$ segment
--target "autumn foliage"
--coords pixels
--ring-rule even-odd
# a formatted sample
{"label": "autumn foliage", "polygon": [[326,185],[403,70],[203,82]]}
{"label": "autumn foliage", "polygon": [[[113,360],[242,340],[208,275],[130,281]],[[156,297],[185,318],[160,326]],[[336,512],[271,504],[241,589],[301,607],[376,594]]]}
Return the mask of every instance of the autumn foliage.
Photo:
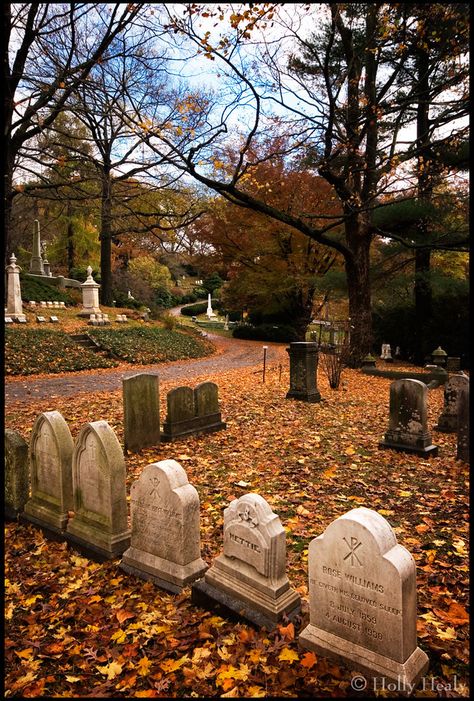
{"label": "autumn foliage", "polygon": [[[264,381],[259,366],[193,379],[216,381],[226,430],[127,455],[127,492],[146,464],[173,457],[184,467],[200,498],[202,556],[209,565],[222,550],[223,511],[230,501],[252,490],[262,495],[280,517],[287,534],[287,571],[291,583],[302,596],[302,615],[294,624],[284,620],[274,631],[257,630],[245,623],[227,620],[191,604],[189,587],[178,596],[124,573],[115,561],[100,564],[85,558],[64,542],[48,541],[37,527],[15,523],[6,524],[5,561],[5,688],[7,697],[288,697],[342,697],[358,695],[351,688],[351,671],[297,646],[298,631],[308,622],[308,543],[341,514],[360,505],[377,510],[393,526],[399,542],[413,554],[417,568],[418,610],[418,644],[430,656],[429,684],[457,684],[456,693],[419,689],[414,696],[468,696],[468,466],[456,459],[456,435],[432,432],[433,442],[439,446],[439,457],[428,458],[378,449],[378,442],[388,426],[389,380],[345,368],[339,390],[331,390],[323,373],[317,377],[322,401],[316,404],[284,399],[290,382],[286,345],[274,345]],[[123,445],[123,411],[121,391],[13,403],[6,408],[6,426],[19,431],[28,441],[35,416],[48,409],[61,411],[75,439],[85,422],[107,419]],[[443,388],[429,390],[428,425],[433,428],[443,405]],[[179,383],[161,382],[160,397],[164,417],[166,392]],[[363,694],[376,696],[370,687]]]}

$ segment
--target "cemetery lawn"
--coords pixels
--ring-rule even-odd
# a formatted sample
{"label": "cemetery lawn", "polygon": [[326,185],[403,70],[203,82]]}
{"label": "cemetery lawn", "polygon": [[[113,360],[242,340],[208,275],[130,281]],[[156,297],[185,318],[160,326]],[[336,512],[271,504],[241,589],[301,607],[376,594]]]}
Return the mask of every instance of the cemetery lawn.
{"label": "cemetery lawn", "polygon": [[122,362],[133,364],[149,364],[191,358],[198,358],[211,354],[214,350],[212,345],[192,332],[164,328],[157,325],[144,327],[137,324],[129,328],[93,328],[86,326],[73,333],[88,333],[102,349],[98,353],[83,347],[73,340],[66,331],[48,328],[5,328],[5,375],[18,375],[47,374],[116,367]]}
{"label": "cemetery lawn", "polygon": [[[177,596],[121,571],[118,560],[99,564],[83,556],[65,543],[48,541],[39,529],[19,523],[7,523],[5,546],[5,697],[214,697],[355,697],[361,694],[351,689],[351,671],[307,650],[298,649],[297,635],[308,624],[308,544],[335,519],[358,505],[377,510],[392,525],[399,542],[413,554],[417,569],[418,644],[431,660],[425,682],[414,692],[415,697],[469,696],[469,576],[468,559],[469,465],[456,459],[456,435],[433,431],[443,405],[443,387],[428,391],[428,424],[440,454],[432,459],[377,448],[387,428],[390,379],[366,376],[356,370],[344,370],[342,388],[332,391],[323,372],[317,373],[322,402],[314,404],[284,399],[289,386],[288,358],[283,343],[281,347],[282,377],[277,366],[267,367],[266,382],[262,382],[261,368],[246,368],[194,379],[192,385],[208,380],[218,383],[222,417],[227,429],[126,455],[127,492],[146,464],[172,458],[180,463],[200,495],[201,553],[208,566],[222,551],[223,508],[247,492],[258,492],[279,516],[287,536],[287,573],[291,584],[302,596],[302,614],[295,624],[284,622],[271,632],[256,630],[246,623],[235,623],[191,604],[190,586]],[[123,411],[121,391],[8,404],[4,424],[29,440],[34,420],[40,412],[58,410],[64,417],[75,440],[84,422],[107,420],[123,446]],[[161,417],[166,415],[166,393],[181,382],[160,382]],[[369,683],[362,696],[399,697],[398,692],[371,688]]]}

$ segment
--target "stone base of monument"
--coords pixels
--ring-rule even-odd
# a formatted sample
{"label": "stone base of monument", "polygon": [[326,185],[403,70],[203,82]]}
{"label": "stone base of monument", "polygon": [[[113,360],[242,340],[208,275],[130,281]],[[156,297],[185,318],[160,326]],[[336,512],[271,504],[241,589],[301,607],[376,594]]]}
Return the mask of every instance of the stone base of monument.
{"label": "stone base of monument", "polygon": [[92,536],[90,527],[81,528],[80,524],[74,524],[74,519],[68,525],[65,535],[67,541],[83,554],[86,556],[99,561],[105,561],[121,557],[124,551],[130,546],[131,538],[131,532],[128,530],[122,533],[111,535],[94,531]]}
{"label": "stone base of monument", "polygon": [[438,446],[432,444],[424,446],[418,446],[411,444],[406,444],[385,439],[380,441],[378,445],[379,449],[392,449],[401,452],[405,452],[418,455],[436,457],[438,454]]}
{"label": "stone base of monument", "polygon": [[287,393],[286,396],[287,399],[295,399],[312,403],[321,402],[321,395],[319,391],[309,392],[311,391],[290,389]]}
{"label": "stone base of monument", "polygon": [[409,696],[414,690],[430,666],[428,656],[418,646],[405,662],[401,663],[370,650],[350,641],[320,629],[310,623],[300,634],[298,638],[298,644],[301,648],[310,650],[318,654],[332,659],[360,672],[366,676],[366,689],[382,688],[381,684],[395,683],[397,691],[400,696]]}
{"label": "stone base of monument", "polygon": [[192,585],[192,601],[204,608],[232,614],[249,621],[257,626],[271,630],[285,618],[291,620],[300,614],[301,600],[299,594],[292,589],[286,577],[281,584],[272,586],[266,577],[262,576],[253,568],[239,561],[239,567],[236,571],[231,559],[222,554],[215,561],[213,565],[204,578]]}
{"label": "stone base of monument", "polygon": [[207,569],[206,563],[200,558],[192,562],[182,565],[143,551],[132,546],[124,552],[120,566],[121,570],[145,580],[153,582],[157,586],[173,593],[180,593],[185,587],[201,577]]}
{"label": "stone base of monument", "polygon": [[66,537],[65,528],[60,528],[33,515],[25,512],[19,514],[18,519],[22,524],[32,524],[37,527],[40,528],[44,535],[50,540],[60,542],[64,541]]}
{"label": "stone base of monument", "polygon": [[161,442],[170,442],[185,437],[196,434],[210,433],[225,429],[227,424],[221,420],[221,413],[205,415],[182,421],[172,422],[165,421],[163,425],[163,430],[160,435]]}

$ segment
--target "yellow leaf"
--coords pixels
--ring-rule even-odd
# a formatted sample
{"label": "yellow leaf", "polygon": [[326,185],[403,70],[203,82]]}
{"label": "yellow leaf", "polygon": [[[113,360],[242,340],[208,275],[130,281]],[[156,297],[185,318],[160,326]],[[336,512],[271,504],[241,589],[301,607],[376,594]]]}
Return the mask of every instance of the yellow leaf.
{"label": "yellow leaf", "polygon": [[41,599],[44,597],[40,596],[42,595],[36,594],[24,601],[25,606],[30,606],[35,603],[37,599]]}
{"label": "yellow leaf", "polygon": [[19,652],[14,651],[16,655],[20,658],[30,660],[33,655],[33,647],[29,647]]}
{"label": "yellow leaf", "polygon": [[406,497],[408,497],[412,495],[412,492],[404,490],[400,490],[399,492],[399,496]]}
{"label": "yellow leaf", "polygon": [[160,667],[162,668],[165,673],[170,673],[175,671],[185,664],[189,659],[188,655],[184,655],[184,656],[177,660],[166,660],[162,663],[160,663]]}
{"label": "yellow leaf", "polygon": [[350,446],[344,451],[346,455],[351,455],[355,454],[356,451],[355,450],[352,446]]}
{"label": "yellow leaf", "polygon": [[116,676],[122,672],[122,665],[115,661],[113,661],[108,665],[100,666],[96,666],[96,669],[102,674],[107,675],[107,679],[110,680],[114,679]]}
{"label": "yellow leaf", "polygon": [[202,647],[200,648],[195,648],[193,652],[192,661],[193,664],[199,663],[202,660],[208,657],[211,653],[210,649],[208,648]]}
{"label": "yellow leaf", "polygon": [[126,636],[126,634],[121,628],[114,633],[112,635],[110,639],[110,640],[114,640],[119,644],[121,644],[126,641],[127,634]]}
{"label": "yellow leaf", "polygon": [[294,661],[300,660],[298,654],[294,651],[287,647],[285,647],[280,653],[280,654],[278,659],[284,661],[288,661],[291,663]]}
{"label": "yellow leaf", "polygon": [[239,697],[239,694],[238,687],[236,686],[229,691],[221,695],[221,697]]}
{"label": "yellow leaf", "polygon": [[311,515],[311,512],[305,508],[301,505],[299,505],[296,510],[297,513],[301,515]]}
{"label": "yellow leaf", "polygon": [[81,681],[82,679],[81,677],[69,676],[65,676],[67,682],[73,683]]}
{"label": "yellow leaf", "polygon": [[140,659],[136,667],[138,672],[141,676],[147,676],[149,673],[152,666],[152,662],[145,656],[144,657]]}
{"label": "yellow leaf", "polygon": [[378,512],[380,514],[383,516],[389,516],[394,514],[394,511],[389,509],[379,509]]}
{"label": "yellow leaf", "polygon": [[247,692],[250,698],[251,697],[266,697],[266,692],[264,691],[266,690],[261,687],[254,685],[256,686],[252,686],[248,687]]}
{"label": "yellow leaf", "polygon": [[457,636],[456,635],[455,629],[453,627],[449,627],[444,631],[437,629],[437,633],[436,634],[440,639],[447,640],[455,640]]}

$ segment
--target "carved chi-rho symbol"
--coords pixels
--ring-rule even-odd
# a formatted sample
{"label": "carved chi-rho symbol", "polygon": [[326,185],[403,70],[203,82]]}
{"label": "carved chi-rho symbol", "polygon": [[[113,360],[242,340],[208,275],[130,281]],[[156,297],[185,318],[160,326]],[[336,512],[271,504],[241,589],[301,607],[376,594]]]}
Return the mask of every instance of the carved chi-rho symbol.
{"label": "carved chi-rho symbol", "polygon": [[355,560],[359,565],[363,565],[362,564],[357,555],[355,551],[362,545],[362,542],[357,539],[356,537],[352,536],[349,543],[344,536],[343,539],[349,548],[349,552],[347,554],[344,558],[346,561],[349,557],[351,558],[350,562],[351,566],[355,566]]}
{"label": "carved chi-rho symbol", "polygon": [[158,496],[158,486],[160,482],[159,478],[155,477],[150,478],[150,480],[152,484],[152,489],[150,493],[150,496],[152,496],[156,493]]}

